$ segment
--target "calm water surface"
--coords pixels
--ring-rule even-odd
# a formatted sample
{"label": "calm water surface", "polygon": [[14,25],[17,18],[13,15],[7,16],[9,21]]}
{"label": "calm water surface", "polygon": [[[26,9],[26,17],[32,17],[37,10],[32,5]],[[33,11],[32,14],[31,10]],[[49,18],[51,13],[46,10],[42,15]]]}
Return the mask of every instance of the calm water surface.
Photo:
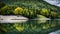
{"label": "calm water surface", "polygon": [[[28,21],[23,22],[22,23],[20,22],[18,23],[17,21],[16,23],[11,23],[12,25],[10,25],[10,23],[7,23],[6,24],[4,23],[2,24],[1,27],[2,25],[8,25],[9,24],[10,26],[9,28],[12,27],[12,29],[9,29],[11,31],[5,32],[5,34],[12,34],[12,33],[15,34],[15,33],[18,33],[18,34],[28,34],[28,33],[32,34],[33,33],[33,34],[54,34],[54,32],[58,32],[56,34],[59,33],[60,31],[57,31],[60,30],[60,20],[28,20]],[[18,28],[20,28],[21,26],[22,30],[21,30],[20,29],[18,30],[18,29],[16,29],[16,26],[15,27],[13,27],[14,25],[19,25]],[[7,27],[7,26],[4,26],[4,27]],[[24,27],[22,28],[22,27]],[[24,28],[24,29],[23,29]]]}

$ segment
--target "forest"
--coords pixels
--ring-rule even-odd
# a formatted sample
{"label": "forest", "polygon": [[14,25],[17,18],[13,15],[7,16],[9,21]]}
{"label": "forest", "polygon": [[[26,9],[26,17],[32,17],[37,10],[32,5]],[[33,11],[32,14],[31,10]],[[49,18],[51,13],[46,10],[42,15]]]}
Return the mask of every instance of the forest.
{"label": "forest", "polygon": [[[18,0],[17,2],[19,1],[21,2],[17,3],[12,6],[5,4],[2,2],[0,2],[0,15],[20,15],[30,18],[28,19],[36,18],[38,14],[39,15],[42,15],[48,18],[55,19],[56,17],[56,19],[60,18],[60,14],[59,10],[60,12],[60,7],[54,6],[44,1],[39,1],[37,0],[33,2],[34,1],[25,1],[25,2],[21,0]],[[10,0],[11,1],[11,5],[13,1]],[[15,2],[17,1],[13,0],[15,1]],[[30,2],[30,3],[29,4],[29,2]],[[28,4],[27,5],[27,3],[28,3]],[[16,5],[17,5],[17,6],[16,7]]]}
{"label": "forest", "polygon": [[[42,0],[12,0],[14,1],[10,0],[6,1],[8,0],[2,0],[2,2],[0,2],[0,15],[20,15],[26,17],[30,19],[33,19],[39,17],[39,18],[42,17],[38,15],[41,15],[47,18],[52,19],[50,20],[46,20],[48,21],[40,23],[41,21],[41,20],[28,20],[27,22],[23,23],[16,23],[18,22],[14,23],[0,23],[0,34],[47,34],[54,31],[59,30],[60,30],[60,20],[52,20],[53,19],[60,19],[60,7],[53,5],[50,4]],[[42,22],[43,21],[45,20],[42,20]]]}

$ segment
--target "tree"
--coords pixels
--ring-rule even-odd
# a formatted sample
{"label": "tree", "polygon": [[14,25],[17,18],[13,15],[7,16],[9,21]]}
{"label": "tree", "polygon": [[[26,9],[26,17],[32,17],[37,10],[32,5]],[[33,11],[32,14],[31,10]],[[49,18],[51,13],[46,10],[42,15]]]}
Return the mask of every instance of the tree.
{"label": "tree", "polygon": [[52,11],[50,14],[51,17],[54,18],[58,18],[58,14],[57,13]]}
{"label": "tree", "polygon": [[40,12],[40,14],[45,15],[43,16],[48,16],[49,14],[49,10],[45,8],[42,8]]}
{"label": "tree", "polygon": [[23,10],[23,9],[24,8],[18,7],[12,12],[15,14],[22,14]]}
{"label": "tree", "polygon": [[5,7],[5,4],[1,2],[0,3],[0,7],[1,9],[4,5]]}
{"label": "tree", "polygon": [[8,6],[7,5],[3,7],[0,9],[0,14],[5,14],[3,15],[8,14],[9,14],[9,11],[6,10],[8,10]]}

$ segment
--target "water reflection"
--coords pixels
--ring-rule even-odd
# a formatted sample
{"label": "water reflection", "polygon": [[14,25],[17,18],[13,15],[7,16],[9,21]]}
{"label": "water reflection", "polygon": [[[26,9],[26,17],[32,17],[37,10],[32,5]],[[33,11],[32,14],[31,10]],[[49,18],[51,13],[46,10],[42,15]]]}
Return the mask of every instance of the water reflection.
{"label": "water reflection", "polygon": [[[41,20],[28,20],[27,22],[23,22],[23,23],[20,22],[20,23],[12,23],[10,24],[10,23],[5,23],[5,24],[4,23],[3,24],[2,23],[0,25],[1,28],[0,28],[1,30],[5,31],[5,28],[7,32],[6,32],[6,34],[10,34],[12,33],[15,34],[15,33],[21,34],[21,33],[24,34],[24,33],[27,33],[28,34],[28,33],[31,33],[32,34],[32,33],[34,34],[35,32],[36,34],[47,34],[51,32],[53,32],[60,29],[60,20],[46,20],[45,22],[43,19],[42,21],[44,21],[44,22],[41,22]],[[2,26],[2,27],[1,26]]]}

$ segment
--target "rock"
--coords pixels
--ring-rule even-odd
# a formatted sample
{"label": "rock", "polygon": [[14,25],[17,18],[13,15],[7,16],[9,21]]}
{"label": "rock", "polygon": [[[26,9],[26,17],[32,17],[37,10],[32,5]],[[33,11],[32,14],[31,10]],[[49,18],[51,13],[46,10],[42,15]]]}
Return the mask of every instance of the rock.
{"label": "rock", "polygon": [[19,17],[16,15],[17,16],[13,15],[8,16],[4,15],[6,16],[0,15],[0,23],[12,23],[19,22],[20,23],[28,21],[28,18],[24,17],[19,15]]}
{"label": "rock", "polygon": [[57,31],[49,33],[50,34],[60,34],[60,30],[57,30]]}
{"label": "rock", "polygon": [[52,5],[54,5],[60,7],[60,0],[43,0],[45,1]]}

